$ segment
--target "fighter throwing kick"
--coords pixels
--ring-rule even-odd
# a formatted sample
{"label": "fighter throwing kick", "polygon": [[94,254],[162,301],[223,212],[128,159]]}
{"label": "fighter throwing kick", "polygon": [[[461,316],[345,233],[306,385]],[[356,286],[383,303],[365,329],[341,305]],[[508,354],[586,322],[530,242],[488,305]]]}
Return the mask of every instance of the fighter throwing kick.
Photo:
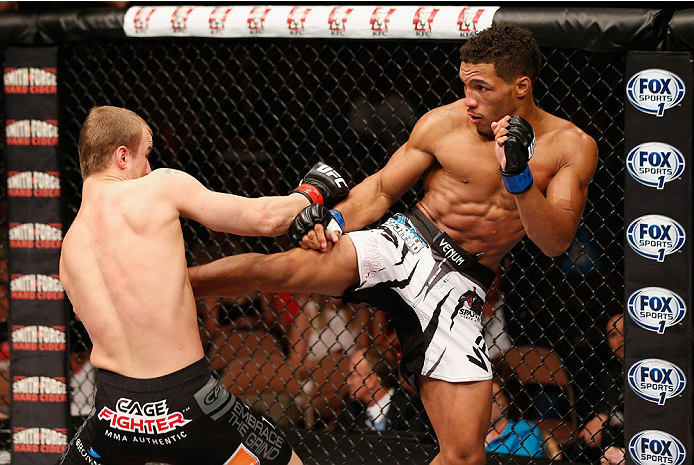
{"label": "fighter throwing kick", "polygon": [[[292,225],[292,234],[304,247],[278,254],[245,254],[229,257],[189,270],[195,295],[239,295],[252,290],[310,292],[344,296],[344,300],[370,303],[390,314],[403,350],[401,368],[405,377],[413,376],[441,447],[433,465],[482,464],[485,459],[484,439],[490,422],[492,373],[482,333],[480,310],[501,258],[526,235],[548,256],[558,256],[570,246],[585,206],[588,188],[597,163],[597,146],[593,139],[571,123],[537,108],[531,93],[541,65],[541,55],[531,32],[503,22],[479,33],[461,47],[460,77],[465,87],[465,98],[426,113],[416,124],[407,143],[395,152],[384,168],[362,181],[337,208],[344,218],[344,235],[324,233],[323,226],[335,215],[315,205],[303,210]],[[425,195],[413,210],[392,217],[375,230],[358,231],[381,218],[390,205],[424,176]]]}

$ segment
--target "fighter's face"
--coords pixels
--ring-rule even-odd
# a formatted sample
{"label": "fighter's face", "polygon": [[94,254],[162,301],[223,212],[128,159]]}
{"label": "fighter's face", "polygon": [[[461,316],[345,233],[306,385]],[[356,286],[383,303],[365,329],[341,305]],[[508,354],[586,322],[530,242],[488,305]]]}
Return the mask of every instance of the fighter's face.
{"label": "fighter's face", "polygon": [[491,139],[494,137],[490,124],[499,120],[504,116],[513,112],[513,90],[512,86],[496,75],[493,64],[483,63],[473,64],[462,62],[460,69],[460,78],[464,85],[465,94],[464,103],[466,105],[469,121],[476,129],[479,134]]}

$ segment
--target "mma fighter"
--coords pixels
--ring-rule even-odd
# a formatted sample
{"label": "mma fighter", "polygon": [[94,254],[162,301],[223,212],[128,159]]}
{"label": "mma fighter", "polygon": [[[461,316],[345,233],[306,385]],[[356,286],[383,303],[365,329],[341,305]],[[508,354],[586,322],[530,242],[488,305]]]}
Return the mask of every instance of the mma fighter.
{"label": "mma fighter", "polygon": [[332,205],[347,195],[347,187],[341,177],[327,165],[319,164],[312,169],[294,192],[302,195],[252,198],[212,192],[187,173],[170,169],[151,170],[148,158],[153,146],[151,129],[135,112],[109,106],[92,109],[81,130],[79,141],[80,166],[83,178],[82,203],[76,217],[64,238],[60,261],[60,279],[78,317],[84,323],[93,344],[91,362],[98,368],[94,408],[60,459],[59,464],[144,464],[151,461],[172,464],[301,464],[301,460],[274,426],[217,383],[205,358],[199,333],[195,302],[187,271],[183,236],[179,219],[183,215],[212,229],[240,235],[269,236],[284,234],[298,211],[313,201]]}
{"label": "mma fighter", "polygon": [[[228,257],[188,270],[196,297],[211,295],[235,296],[255,290],[268,291],[317,292],[341,297],[345,302],[365,302],[389,313],[402,347],[401,372],[406,379],[413,379],[441,445],[432,465],[482,464],[485,460],[484,438],[489,428],[492,393],[492,372],[482,332],[480,315],[485,296],[503,256],[526,235],[548,256],[556,256],[567,250],[574,237],[586,203],[587,193],[597,162],[597,146],[594,140],[576,126],[535,106],[532,90],[541,68],[541,54],[531,32],[506,22],[477,33],[460,48],[460,75],[466,97],[428,112],[417,122],[406,144],[397,150],[382,169],[353,188],[332,213],[320,205],[309,206],[296,217],[289,234],[303,247],[276,254],[244,254]],[[359,231],[381,218],[392,204],[423,176],[425,196],[407,213],[395,215],[376,229]],[[342,229],[350,233],[340,237],[340,231],[324,232],[323,224],[343,220]]]}

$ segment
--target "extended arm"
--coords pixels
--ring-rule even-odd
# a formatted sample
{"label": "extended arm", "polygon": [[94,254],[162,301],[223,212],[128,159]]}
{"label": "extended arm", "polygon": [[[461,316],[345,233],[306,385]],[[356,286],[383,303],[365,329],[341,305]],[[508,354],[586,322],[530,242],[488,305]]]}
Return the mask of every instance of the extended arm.
{"label": "extended arm", "polygon": [[418,148],[412,140],[399,148],[391,157],[385,167],[365,179],[351,190],[347,198],[335,207],[344,215],[346,232],[358,230],[380,219],[392,204],[417,182],[425,171],[430,167],[434,159],[433,155],[429,154]]}
{"label": "extended arm", "polygon": [[181,171],[166,169],[159,169],[148,175],[156,178],[162,195],[169,197],[174,206],[178,210],[180,215],[194,220],[216,231],[221,231],[239,235],[260,236],[276,236],[286,232],[296,213],[310,203],[304,196],[298,194],[252,198],[216,192],[209,190],[193,177]]}
{"label": "extended arm", "polygon": [[214,230],[249,236],[276,236],[287,232],[292,220],[301,209],[314,202],[331,206],[340,200],[345,198],[348,192],[348,187],[341,175],[328,165],[318,161],[306,175],[299,186],[289,196],[279,196],[252,198],[214,192],[205,188],[194,178],[182,172],[174,170],[158,170],[155,176],[163,187],[162,191],[173,203],[180,215],[193,219]]}

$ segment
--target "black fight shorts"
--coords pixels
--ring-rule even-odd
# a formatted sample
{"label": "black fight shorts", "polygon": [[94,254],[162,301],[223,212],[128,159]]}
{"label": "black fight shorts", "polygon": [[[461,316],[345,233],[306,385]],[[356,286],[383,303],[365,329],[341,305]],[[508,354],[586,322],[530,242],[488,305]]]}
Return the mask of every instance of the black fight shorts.
{"label": "black fight shorts", "polygon": [[58,464],[84,464],[93,465],[162,463],[173,464],[233,465],[238,463],[254,465],[284,465],[289,462],[292,452],[291,447],[272,424],[222,387],[210,374],[210,369],[205,359],[201,360],[177,372],[154,379],[133,379],[100,369],[97,376],[95,407],[70,443]]}

